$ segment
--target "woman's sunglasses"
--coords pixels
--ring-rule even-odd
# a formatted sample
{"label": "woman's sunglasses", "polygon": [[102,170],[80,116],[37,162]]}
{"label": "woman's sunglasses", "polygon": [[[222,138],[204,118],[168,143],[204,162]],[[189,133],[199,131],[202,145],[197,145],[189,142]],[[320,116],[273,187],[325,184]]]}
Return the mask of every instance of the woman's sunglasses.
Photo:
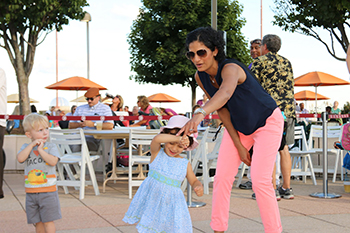
{"label": "woman's sunglasses", "polygon": [[[201,58],[205,58],[207,55],[207,51],[205,49],[201,49],[201,50],[196,51],[196,54]],[[191,51],[187,51],[186,53],[186,57],[190,60],[191,60],[195,57],[195,53]]]}

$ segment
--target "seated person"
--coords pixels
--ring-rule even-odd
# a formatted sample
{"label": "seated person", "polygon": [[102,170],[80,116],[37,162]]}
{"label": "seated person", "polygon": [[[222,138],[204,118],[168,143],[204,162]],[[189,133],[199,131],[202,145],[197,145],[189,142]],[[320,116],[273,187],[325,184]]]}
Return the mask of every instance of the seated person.
{"label": "seated person", "polygon": [[162,115],[170,115],[168,116],[178,115],[175,111],[169,108],[164,108],[160,107],[159,109],[160,109]]}
{"label": "seated person", "polygon": [[[64,120],[60,120],[59,119],[58,124],[61,129],[68,129],[69,127],[69,122],[68,120],[62,121]],[[63,117],[64,115],[65,117],[65,113],[64,111],[60,111],[59,116]]]}
{"label": "seated person", "polygon": [[[86,91],[85,96],[88,103],[84,105],[78,106],[73,116],[113,116],[110,107],[100,102],[100,94],[98,88],[91,88]],[[72,121],[72,119],[69,123],[69,128],[72,129],[78,128],[89,129],[96,129],[96,121],[86,120],[82,121]],[[86,140],[89,150],[94,151],[98,151],[100,143],[100,139],[96,139],[91,135],[86,135]],[[102,129],[108,130],[112,130],[114,124],[112,120],[104,121],[103,120]],[[76,147],[72,147],[72,152],[80,151],[80,149],[77,145]]]}
{"label": "seated person", "polygon": [[[332,113],[332,107],[328,106],[326,108],[326,113],[329,115],[334,115],[334,113]],[[339,123],[339,119],[340,119],[342,118],[335,119],[337,118],[327,118],[329,119],[326,121],[330,122],[335,122]]]}
{"label": "seated person", "polygon": [[[149,103],[149,101],[147,97],[143,95],[137,97],[138,99],[137,104],[140,109],[139,110],[138,115],[141,114],[145,113],[145,115],[149,115],[152,108],[152,107]],[[149,124],[149,120],[140,120],[142,121],[138,121],[138,122],[131,125],[129,126],[132,127],[137,127],[146,125],[146,128],[150,128]]]}
{"label": "seated person", "polygon": [[71,112],[67,113],[66,116],[73,116],[75,111],[76,111],[77,106],[76,105],[72,105],[71,110]]}
{"label": "seated person", "polygon": [[[53,120],[49,120],[49,128],[55,128],[56,127],[54,121]],[[48,111],[46,111],[44,115],[47,117],[49,117],[50,116],[50,112]]]}

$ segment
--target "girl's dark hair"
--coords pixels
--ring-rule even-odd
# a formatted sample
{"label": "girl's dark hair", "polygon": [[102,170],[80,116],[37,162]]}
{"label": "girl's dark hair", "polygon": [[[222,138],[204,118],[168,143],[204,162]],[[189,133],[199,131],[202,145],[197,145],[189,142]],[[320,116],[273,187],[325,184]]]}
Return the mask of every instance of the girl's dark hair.
{"label": "girl's dark hair", "polygon": [[186,50],[189,51],[189,44],[195,41],[201,42],[212,51],[214,51],[216,47],[218,50],[218,52],[215,58],[218,62],[224,61],[226,57],[224,49],[225,43],[222,36],[222,33],[215,30],[211,27],[200,27],[188,33],[186,40]]}
{"label": "girl's dark hair", "polygon": [[[174,128],[170,129],[168,128],[164,128],[162,132],[160,133],[163,134],[168,134],[175,135],[179,132],[181,128]],[[188,135],[189,141],[190,142],[188,147],[191,147],[193,143],[193,139],[190,135],[189,137]],[[181,133],[181,136],[183,136],[183,133]]]}

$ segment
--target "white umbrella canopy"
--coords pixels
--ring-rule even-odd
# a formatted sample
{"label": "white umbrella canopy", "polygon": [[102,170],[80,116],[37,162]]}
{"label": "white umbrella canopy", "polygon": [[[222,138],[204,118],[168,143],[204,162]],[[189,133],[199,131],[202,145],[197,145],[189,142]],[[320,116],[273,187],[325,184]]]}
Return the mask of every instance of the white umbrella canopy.
{"label": "white umbrella canopy", "polygon": [[[81,103],[87,103],[86,98],[85,96],[81,96],[77,98],[70,101],[70,102]],[[110,104],[112,103],[111,99],[107,99],[103,101],[103,103]]]}
{"label": "white umbrella canopy", "polygon": [[77,98],[70,101],[71,102],[82,102],[86,103],[87,102],[85,98],[85,96],[81,96]]}
{"label": "white umbrella canopy", "polygon": [[[70,106],[70,105],[67,99],[63,97],[58,97],[58,107],[65,106]],[[56,98],[55,98],[51,100],[50,105],[51,106],[56,106]]]}
{"label": "white umbrella canopy", "polygon": [[[7,103],[19,103],[19,94],[10,94],[12,95],[8,95],[7,98]],[[30,103],[38,103],[40,102],[31,98],[30,99]]]}

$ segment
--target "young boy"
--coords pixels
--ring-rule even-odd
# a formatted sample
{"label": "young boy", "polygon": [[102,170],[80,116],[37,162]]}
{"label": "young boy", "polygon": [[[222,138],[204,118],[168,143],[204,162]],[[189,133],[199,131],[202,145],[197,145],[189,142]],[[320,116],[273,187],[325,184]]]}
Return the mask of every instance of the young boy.
{"label": "young boy", "polygon": [[54,220],[61,219],[61,212],[56,183],[56,171],[55,166],[59,159],[59,152],[57,146],[52,143],[46,142],[49,136],[48,119],[44,116],[36,114],[30,114],[23,119],[23,126],[26,136],[32,140],[32,142],[28,144],[24,144],[17,155],[17,158],[20,163],[25,163],[25,179],[26,201],[26,211],[28,224],[35,224],[36,232],[44,232],[48,233],[55,232]]}

